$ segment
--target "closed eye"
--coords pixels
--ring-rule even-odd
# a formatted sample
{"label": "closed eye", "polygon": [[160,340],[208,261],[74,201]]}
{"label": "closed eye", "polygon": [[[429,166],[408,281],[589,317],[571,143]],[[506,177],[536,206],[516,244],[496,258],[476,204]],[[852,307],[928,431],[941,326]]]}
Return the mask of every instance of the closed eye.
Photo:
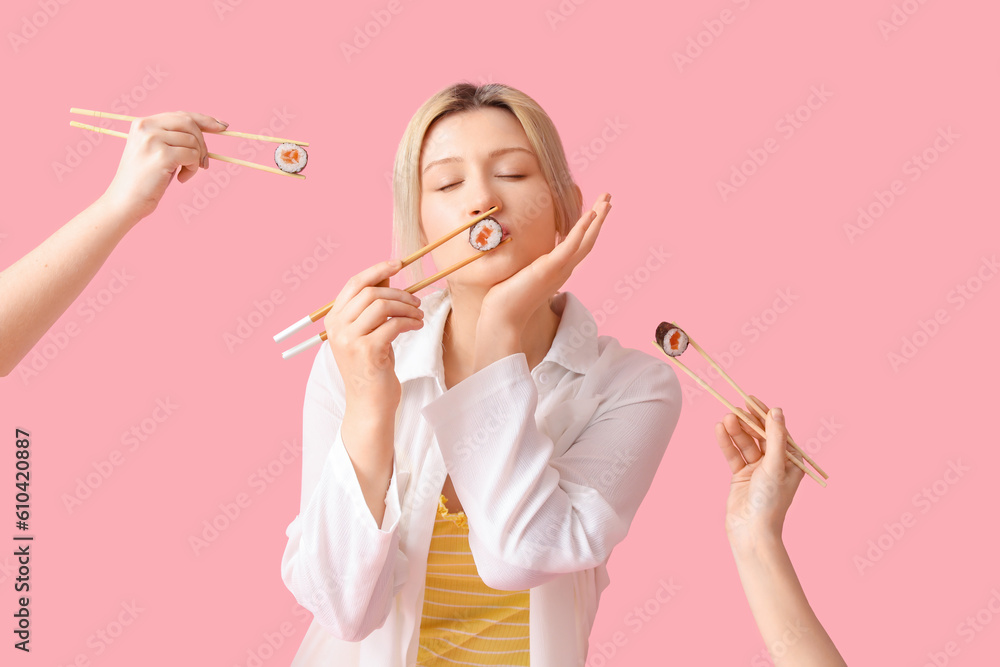
{"label": "closed eye", "polygon": [[[497,175],[502,178],[510,178],[517,179],[524,178],[526,175],[513,174]],[[437,190],[444,191],[457,185],[461,183],[461,181],[459,182],[453,183],[442,187]]]}

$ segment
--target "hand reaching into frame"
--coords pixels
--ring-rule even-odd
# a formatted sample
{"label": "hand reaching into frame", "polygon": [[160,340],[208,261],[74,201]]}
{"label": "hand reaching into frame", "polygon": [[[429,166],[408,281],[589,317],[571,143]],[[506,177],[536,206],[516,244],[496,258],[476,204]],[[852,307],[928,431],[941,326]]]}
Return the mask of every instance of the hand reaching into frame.
{"label": "hand reaching into frame", "polygon": [[766,438],[761,438],[745,423],[732,413],[727,413],[715,427],[717,441],[732,473],[731,488],[727,503],[726,528],[730,540],[742,544],[752,544],[766,538],[780,539],[785,516],[804,473],[785,456],[786,447],[801,462],[802,455],[786,444],[788,435],[780,407],[770,410],[758,399],[751,396],[768,415],[764,424],[755,412],[740,411],[765,431]]}
{"label": "hand reaching into frame", "polygon": [[175,173],[180,184],[190,180],[200,168],[208,168],[208,152],[203,133],[224,131],[228,125],[210,116],[192,112],[165,112],[132,121],[118,170],[103,197],[116,211],[134,224],[154,211]]}
{"label": "hand reaching into frame", "polygon": [[759,631],[777,667],[796,665],[846,667],[846,663],[808,602],[781,538],[785,515],[805,473],[785,455],[786,449],[801,462],[801,453],[788,446],[783,414],[779,408],[770,410],[758,399],[751,397],[768,415],[763,424],[755,413],[739,410],[765,431],[765,437],[761,438],[733,413],[728,413],[715,426],[716,438],[732,474],[730,491],[727,502],[726,527],[742,586]]}

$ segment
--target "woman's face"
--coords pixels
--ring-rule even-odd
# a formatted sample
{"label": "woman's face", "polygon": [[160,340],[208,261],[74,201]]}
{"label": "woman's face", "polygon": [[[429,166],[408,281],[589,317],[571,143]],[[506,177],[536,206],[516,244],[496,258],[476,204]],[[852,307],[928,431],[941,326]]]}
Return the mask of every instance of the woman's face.
{"label": "woman's face", "polygon": [[[492,215],[512,238],[474,262],[449,275],[449,284],[488,287],[503,281],[555,247],[555,209],[550,190],[522,126],[511,112],[495,107],[486,108],[449,114],[434,122],[424,138],[420,162],[421,186],[420,215],[424,243],[435,240],[494,206],[500,209]],[[467,230],[449,240],[431,252],[435,265],[441,270],[480,252],[471,246]]]}

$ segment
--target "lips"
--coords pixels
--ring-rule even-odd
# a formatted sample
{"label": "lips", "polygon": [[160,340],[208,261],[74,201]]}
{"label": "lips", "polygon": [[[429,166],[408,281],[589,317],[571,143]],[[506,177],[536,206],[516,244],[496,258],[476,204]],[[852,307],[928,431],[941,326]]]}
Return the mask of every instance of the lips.
{"label": "lips", "polygon": [[485,219],[491,220],[497,223],[501,227],[503,234],[501,239],[505,239],[510,236],[510,232],[504,224],[492,216],[487,216]]}

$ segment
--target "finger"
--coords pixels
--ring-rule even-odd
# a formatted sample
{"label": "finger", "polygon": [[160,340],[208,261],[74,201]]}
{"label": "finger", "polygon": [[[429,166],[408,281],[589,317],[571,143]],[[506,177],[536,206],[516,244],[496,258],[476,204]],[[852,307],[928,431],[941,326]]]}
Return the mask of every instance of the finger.
{"label": "finger", "polygon": [[574,256],[574,266],[583,260],[594,247],[597,238],[602,228],[603,223],[611,209],[611,204],[606,202],[599,205],[596,211],[596,215],[586,227],[583,238]]}
{"label": "finger", "polygon": [[[213,133],[225,131],[228,127],[228,123],[222,121],[210,116],[194,112],[187,112],[195,121],[202,132],[211,132]],[[209,168],[209,158],[206,144],[202,167]],[[204,144],[203,135],[201,139]]]}
{"label": "finger", "polygon": [[574,268],[586,253],[579,254],[587,233],[599,215],[594,209],[585,212],[562,241],[556,245],[553,251],[542,257],[543,261],[561,267]]}
{"label": "finger", "polygon": [[[765,436],[763,436],[745,421],[741,419],[738,421],[745,432],[757,441],[758,447],[764,444]],[[756,424],[760,428],[761,432],[765,432],[765,424],[763,420],[747,411],[740,408],[736,408],[742,415],[752,423]]]}
{"label": "finger", "polygon": [[394,317],[407,317],[419,320],[423,320],[423,311],[409,304],[390,299],[377,299],[367,306],[358,318],[348,327],[351,337],[358,337],[366,335],[385,323],[387,319]]}
{"label": "finger", "polygon": [[422,321],[407,317],[392,317],[369,334],[374,343],[381,345],[389,345],[400,334],[406,331],[417,329],[424,325]]}
{"label": "finger", "polygon": [[[203,167],[207,166],[207,157],[208,151],[201,128],[198,121],[190,114],[185,112],[172,112],[164,115],[162,123],[165,130],[186,133],[194,137],[197,142],[199,149],[199,165]],[[218,131],[219,123],[212,118],[211,126]]]}
{"label": "finger", "polygon": [[578,242],[571,246],[573,252],[569,262],[571,267],[575,267],[592,250],[603,223],[611,208],[610,199],[610,194],[604,193],[597,201],[592,209],[581,219],[583,224],[578,224],[571,232],[579,230]]}
{"label": "finger", "polygon": [[752,464],[761,458],[762,454],[755,439],[748,434],[740,424],[739,418],[734,413],[729,413],[723,417],[723,423],[729,435],[738,448],[747,464]]}
{"label": "finger", "polygon": [[160,130],[160,137],[165,144],[172,146],[179,147],[192,148],[201,151],[201,146],[195,136],[186,132],[173,131],[169,130]]}
{"label": "finger", "polygon": [[210,116],[193,112],[176,111],[163,113],[150,117],[157,119],[165,129],[190,131],[193,126],[204,132],[220,132],[225,130],[229,125]]}
{"label": "finger", "polygon": [[726,428],[722,422],[717,422],[715,426],[715,432],[717,441],[722,452],[729,466],[731,473],[735,474],[746,465],[738,449],[729,435]]}
{"label": "finger", "polygon": [[[750,400],[746,401],[747,407],[757,419],[760,426],[763,428],[769,408],[758,398],[752,395],[748,395]],[[752,401],[760,408],[760,413],[753,409]]]}
{"label": "finger", "polygon": [[594,218],[596,213],[592,210],[587,210],[573,226],[567,235],[555,247],[546,257],[554,258],[557,263],[563,264],[569,260],[579,247],[587,227]]}
{"label": "finger", "polygon": [[202,132],[222,132],[228,127],[228,123],[219,120],[211,116],[194,112],[181,112],[195,121]]}
{"label": "finger", "polygon": [[610,194],[604,192],[595,202],[594,206],[584,212],[565,239],[570,241],[572,236],[574,250],[580,246],[587,231],[597,219],[600,215],[605,206],[609,206]]}
{"label": "finger", "polygon": [[391,259],[369,267],[350,278],[337,296],[333,310],[340,312],[364,287],[377,285],[396,273],[401,269],[402,262],[397,259]]}
{"label": "finger", "polygon": [[164,153],[168,160],[168,167],[172,170],[179,166],[181,167],[178,177],[178,181],[183,183],[190,179],[197,171],[200,165],[200,156],[197,148],[178,147],[166,145]]}
{"label": "finger", "polygon": [[784,420],[780,408],[769,410],[766,422],[766,438],[767,444],[763,465],[773,480],[782,481],[786,473],[786,444],[787,432],[784,426]]}
{"label": "finger", "polygon": [[377,299],[397,301],[415,307],[419,307],[420,300],[404,290],[394,288],[366,286],[338,314],[342,321],[350,323],[358,319],[365,310]]}

